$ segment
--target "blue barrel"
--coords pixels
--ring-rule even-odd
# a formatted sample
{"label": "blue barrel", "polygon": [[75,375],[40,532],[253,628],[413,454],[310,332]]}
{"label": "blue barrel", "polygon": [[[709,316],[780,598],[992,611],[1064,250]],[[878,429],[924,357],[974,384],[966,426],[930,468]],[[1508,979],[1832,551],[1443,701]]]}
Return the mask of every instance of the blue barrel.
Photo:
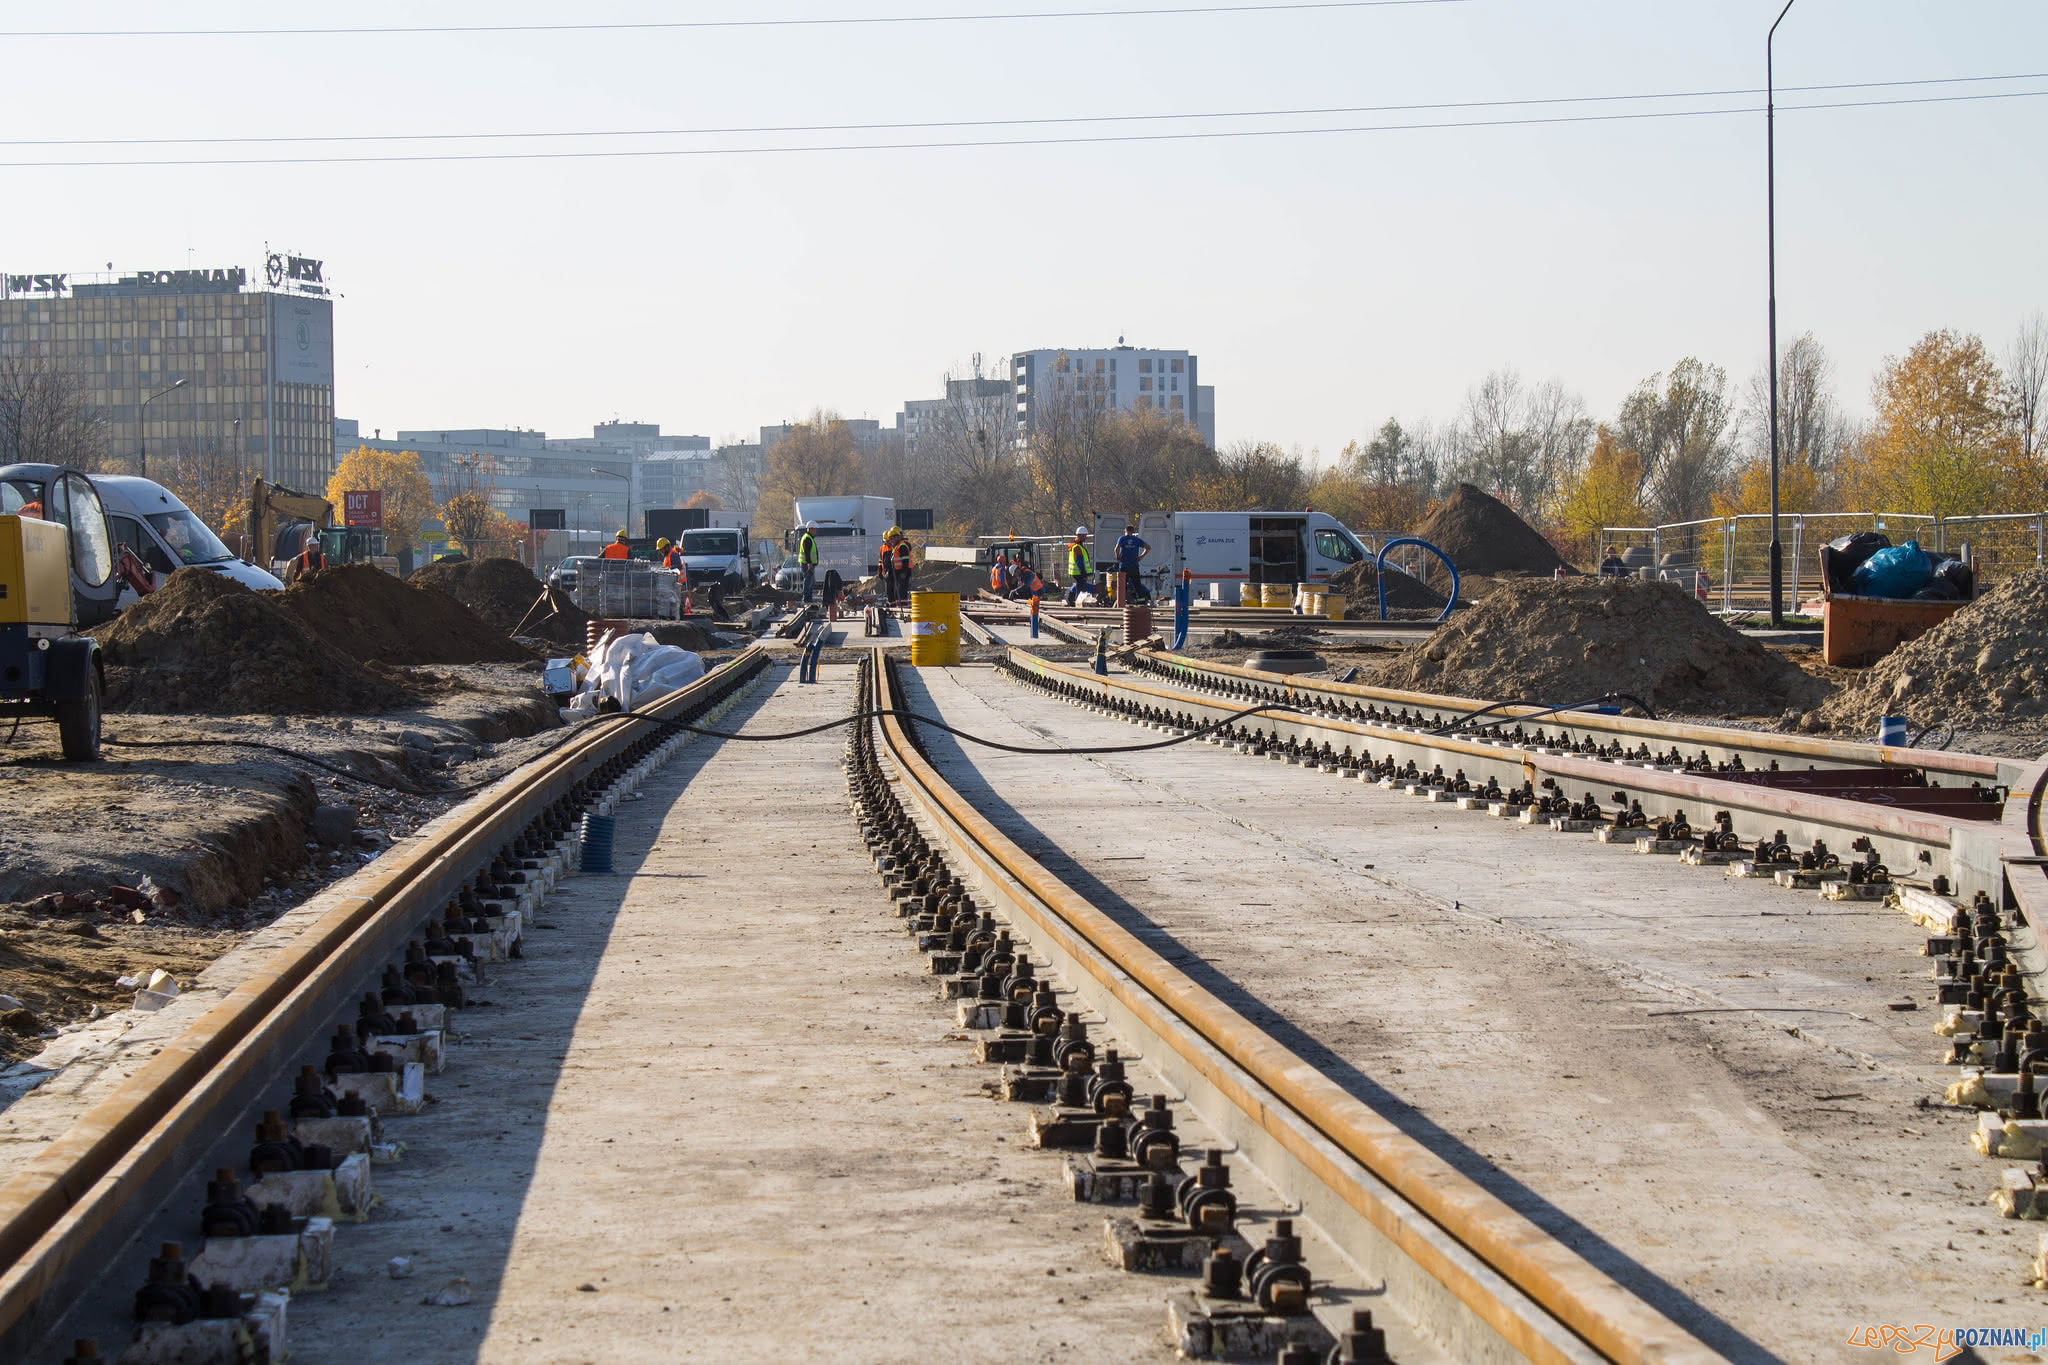
{"label": "blue barrel", "polygon": [[1902,716],[1882,716],[1880,720],[1878,739],[1880,745],[1892,747],[1905,747],[1908,741],[1907,730],[1907,719]]}
{"label": "blue barrel", "polygon": [[612,860],[615,830],[615,817],[586,813],[582,821],[582,842],[580,868],[583,873],[610,874],[613,870]]}

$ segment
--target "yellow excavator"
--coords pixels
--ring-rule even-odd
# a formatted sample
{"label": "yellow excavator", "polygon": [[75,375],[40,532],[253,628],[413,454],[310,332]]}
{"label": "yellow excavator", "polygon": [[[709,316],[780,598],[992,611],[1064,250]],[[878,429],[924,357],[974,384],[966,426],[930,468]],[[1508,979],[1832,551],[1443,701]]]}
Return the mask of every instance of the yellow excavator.
{"label": "yellow excavator", "polygon": [[334,525],[333,505],[325,498],[258,479],[252,485],[246,522],[247,543],[245,554],[251,561],[283,578],[293,560],[305,549],[309,539],[317,538],[327,564],[367,563],[396,575],[400,566],[396,556],[386,554],[383,532]]}

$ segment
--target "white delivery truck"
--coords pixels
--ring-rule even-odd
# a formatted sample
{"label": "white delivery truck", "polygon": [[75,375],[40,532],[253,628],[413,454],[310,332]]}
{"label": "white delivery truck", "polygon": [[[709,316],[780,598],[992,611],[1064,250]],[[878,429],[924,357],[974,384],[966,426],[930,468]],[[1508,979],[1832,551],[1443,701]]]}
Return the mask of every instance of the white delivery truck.
{"label": "white delivery truck", "polygon": [[806,523],[813,524],[819,553],[816,577],[821,585],[828,570],[836,568],[847,585],[878,572],[878,557],[883,535],[895,522],[895,504],[892,498],[862,495],[799,497],[793,507],[795,524],[785,538],[786,549],[794,553]]}
{"label": "white delivery truck", "polygon": [[[166,488],[146,478],[123,475],[93,475],[91,481],[100,494],[114,544],[127,546],[150,572],[158,588],[178,568],[197,567],[221,574],[256,590],[281,590],[284,584],[270,572],[238,559],[202,520]],[[131,588],[122,594],[122,607],[134,600]]]}
{"label": "white delivery truck", "polygon": [[[1370,556],[1358,538],[1336,518],[1316,511],[1269,511],[1179,512],[1155,511],[1138,515],[1138,534],[1150,547],[1140,566],[1145,586],[1155,599],[1168,599],[1183,569],[1191,575],[1193,597],[1235,605],[1246,599],[1246,585],[1327,583],[1332,576]],[[1115,544],[1131,519],[1098,515],[1090,548],[1098,571],[1106,573],[1116,569]]]}

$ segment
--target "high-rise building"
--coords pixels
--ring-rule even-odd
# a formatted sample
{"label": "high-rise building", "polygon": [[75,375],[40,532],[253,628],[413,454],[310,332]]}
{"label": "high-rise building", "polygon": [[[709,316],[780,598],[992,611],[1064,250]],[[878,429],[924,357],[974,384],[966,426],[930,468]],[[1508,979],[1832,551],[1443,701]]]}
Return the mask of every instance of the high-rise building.
{"label": "high-rise building", "polygon": [[1213,386],[1197,385],[1197,357],[1184,350],[1151,350],[1131,347],[1120,342],[1116,347],[1097,349],[1043,349],[1017,353],[1011,359],[1011,377],[1016,397],[1016,430],[1019,440],[1025,439],[1043,412],[1055,403],[1070,403],[1090,411],[1155,410],[1175,420],[1188,422],[1208,445],[1215,444]]}
{"label": "high-rise building", "polygon": [[970,429],[982,429],[988,424],[991,411],[1008,425],[1000,406],[1010,391],[1010,382],[1000,377],[947,379],[943,398],[906,400],[894,421],[903,443],[905,459],[913,464],[918,457],[920,443],[932,437],[937,430],[949,422]]}
{"label": "high-rise building", "polygon": [[79,385],[86,403],[103,421],[106,453],[115,464],[143,474],[194,454],[231,456],[255,475],[293,487],[321,490],[334,466],[334,378],[332,305],[319,260],[273,254],[255,278],[243,267],[107,273],[0,273],[0,357],[46,364]]}

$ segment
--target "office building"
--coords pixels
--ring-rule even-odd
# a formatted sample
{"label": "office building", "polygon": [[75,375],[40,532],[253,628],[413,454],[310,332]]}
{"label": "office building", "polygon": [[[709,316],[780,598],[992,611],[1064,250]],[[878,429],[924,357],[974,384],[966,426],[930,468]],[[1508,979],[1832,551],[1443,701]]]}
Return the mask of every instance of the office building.
{"label": "office building", "polygon": [[999,377],[947,380],[943,398],[906,400],[894,423],[901,437],[905,460],[915,467],[920,444],[951,425],[965,430],[986,430],[993,422],[1000,429],[1010,424],[1004,409],[1010,388],[1009,382]]}
{"label": "office building", "polygon": [[1131,347],[1120,342],[1116,347],[1097,349],[1043,349],[1017,353],[1011,359],[1011,376],[1016,402],[1015,417],[1018,440],[1025,440],[1041,414],[1054,404],[1072,403],[1087,411],[1157,411],[1194,427],[1206,444],[1215,444],[1213,387],[1197,384],[1197,357],[1184,350],[1156,350]]}
{"label": "office building", "polygon": [[333,306],[317,259],[273,255],[253,277],[245,267],[99,273],[0,273],[0,357],[45,363],[74,380],[102,422],[110,467],[161,474],[190,455],[229,456],[255,475],[296,488],[322,489],[334,465]]}

